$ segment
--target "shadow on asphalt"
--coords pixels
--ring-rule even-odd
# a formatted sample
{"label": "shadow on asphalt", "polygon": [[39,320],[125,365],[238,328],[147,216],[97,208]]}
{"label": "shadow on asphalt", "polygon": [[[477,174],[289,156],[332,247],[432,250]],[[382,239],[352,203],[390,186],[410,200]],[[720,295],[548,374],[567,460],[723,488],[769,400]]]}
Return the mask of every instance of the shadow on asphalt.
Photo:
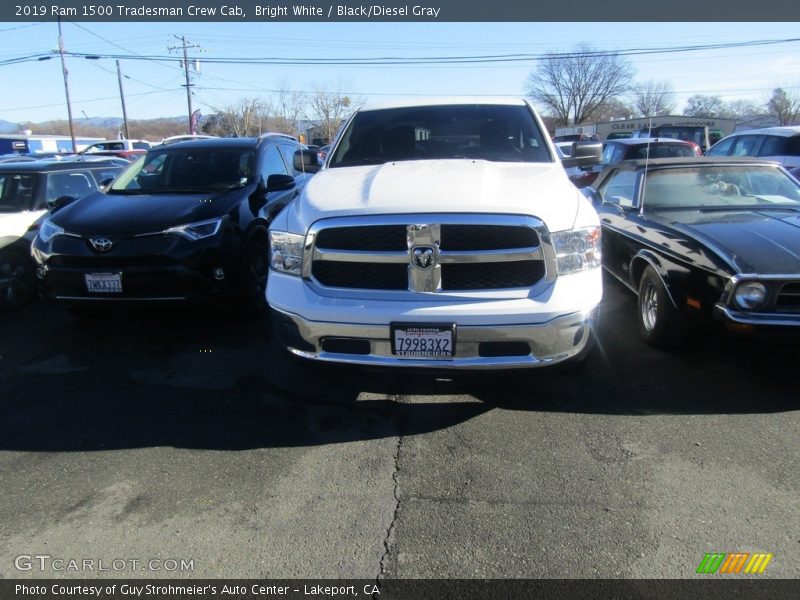
{"label": "shadow on asphalt", "polygon": [[403,435],[417,435],[451,427],[492,410],[612,415],[771,413],[799,408],[794,379],[796,346],[768,344],[724,336],[697,337],[681,353],[669,354],[650,349],[639,341],[631,317],[634,300],[613,289],[597,321],[599,345],[579,370],[564,372],[544,370],[439,375],[333,367],[320,370],[293,364],[272,341],[267,318],[249,320],[226,308],[119,311],[93,319],[77,319],[52,306],[35,304],[20,311],[0,315],[0,384],[0,449],[23,451],[89,451],[166,446],[196,449],[241,450],[254,448],[310,446]]}

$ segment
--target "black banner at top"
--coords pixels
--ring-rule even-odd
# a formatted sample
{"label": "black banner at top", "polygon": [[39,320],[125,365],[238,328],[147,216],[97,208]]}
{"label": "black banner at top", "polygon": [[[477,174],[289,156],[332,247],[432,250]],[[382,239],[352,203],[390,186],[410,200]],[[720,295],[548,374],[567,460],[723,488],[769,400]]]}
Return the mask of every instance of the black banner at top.
{"label": "black banner at top", "polygon": [[7,0],[0,3],[0,21],[33,21],[54,20],[61,17],[76,21],[138,22],[481,22],[554,22],[558,21],[603,22],[632,22],[665,21],[688,22],[769,21],[779,22],[800,21],[800,3],[793,0],[701,0],[671,0],[667,2],[640,0],[382,0],[375,2],[342,0]]}

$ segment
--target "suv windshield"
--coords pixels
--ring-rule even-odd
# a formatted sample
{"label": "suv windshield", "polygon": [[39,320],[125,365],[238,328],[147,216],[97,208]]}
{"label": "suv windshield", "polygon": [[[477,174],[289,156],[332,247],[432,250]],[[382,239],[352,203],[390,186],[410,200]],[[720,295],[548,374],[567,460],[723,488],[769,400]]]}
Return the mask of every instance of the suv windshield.
{"label": "suv windshield", "polygon": [[358,112],[342,136],[328,167],[342,167],[399,161],[433,159],[480,159],[492,161],[529,162],[553,162],[553,158],[530,110],[524,105],[443,105],[373,110]]}
{"label": "suv windshield", "polygon": [[201,147],[181,148],[174,146],[160,150],[152,150],[144,157],[140,159],[113,183],[108,193],[126,194],[177,193],[199,193],[224,191],[243,187],[252,181],[255,162],[255,151],[251,149],[214,147]]}

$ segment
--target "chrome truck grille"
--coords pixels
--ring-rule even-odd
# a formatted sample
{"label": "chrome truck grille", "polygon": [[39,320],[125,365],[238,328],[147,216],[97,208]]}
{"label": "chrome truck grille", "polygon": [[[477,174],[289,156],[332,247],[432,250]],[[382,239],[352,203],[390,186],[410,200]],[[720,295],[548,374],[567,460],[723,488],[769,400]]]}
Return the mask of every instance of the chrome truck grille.
{"label": "chrome truck grille", "polygon": [[332,218],[317,222],[307,236],[303,268],[304,276],[323,288],[426,293],[529,288],[552,278],[547,275],[555,272],[548,232],[542,221],[531,217],[508,215],[424,215],[408,215]]}

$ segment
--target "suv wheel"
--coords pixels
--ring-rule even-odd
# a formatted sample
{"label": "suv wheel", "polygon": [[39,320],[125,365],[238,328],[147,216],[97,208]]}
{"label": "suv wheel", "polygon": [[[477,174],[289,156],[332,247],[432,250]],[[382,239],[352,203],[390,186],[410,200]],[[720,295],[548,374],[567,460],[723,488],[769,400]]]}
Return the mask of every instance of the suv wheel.
{"label": "suv wheel", "polygon": [[264,313],[267,308],[266,295],[266,288],[268,268],[268,248],[262,241],[252,240],[247,245],[244,251],[240,271],[242,302],[243,307],[249,316],[258,316]]}
{"label": "suv wheel", "polygon": [[33,272],[31,261],[19,253],[15,252],[0,253],[0,310],[4,309],[8,310],[19,307],[31,300],[36,290],[36,282]]}

